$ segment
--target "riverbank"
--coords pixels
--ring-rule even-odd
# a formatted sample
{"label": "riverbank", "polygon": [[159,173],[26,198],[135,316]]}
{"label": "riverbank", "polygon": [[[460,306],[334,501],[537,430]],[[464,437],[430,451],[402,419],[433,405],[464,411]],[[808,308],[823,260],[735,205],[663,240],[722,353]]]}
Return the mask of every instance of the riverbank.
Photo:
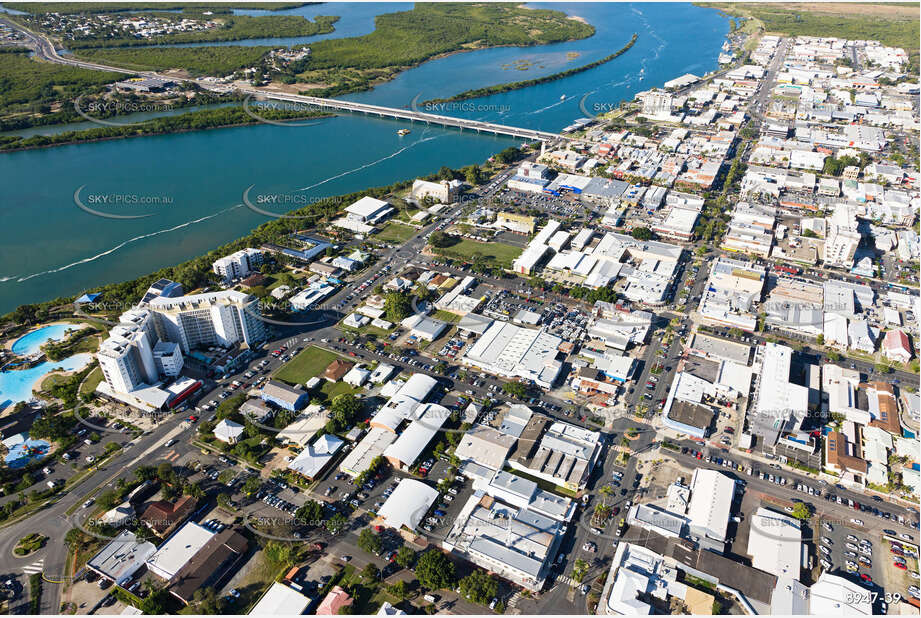
{"label": "riverbank", "polygon": [[154,135],[175,134],[260,124],[266,121],[287,121],[328,118],[336,115],[328,112],[307,112],[299,110],[277,110],[271,109],[259,110],[258,118],[256,112],[249,113],[241,107],[198,111],[180,115],[153,119],[140,123],[116,127],[108,126],[62,133],[50,136],[40,135],[24,138],[14,136],[0,137],[0,152],[4,153],[82,143],[90,143]]}
{"label": "riverbank", "polygon": [[494,95],[530,87],[566,78],[592,69],[612,61],[628,51],[637,42],[638,34],[634,33],[630,41],[622,48],[615,53],[588,64],[538,78],[468,90],[446,98],[441,98],[424,101],[421,105],[428,106]]}

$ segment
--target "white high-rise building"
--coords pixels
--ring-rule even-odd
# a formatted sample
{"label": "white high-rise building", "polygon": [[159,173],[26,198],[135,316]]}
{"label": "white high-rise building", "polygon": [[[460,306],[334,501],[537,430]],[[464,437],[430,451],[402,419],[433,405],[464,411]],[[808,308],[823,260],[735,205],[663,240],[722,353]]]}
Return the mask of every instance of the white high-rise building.
{"label": "white high-rise building", "polygon": [[140,385],[157,382],[159,372],[154,357],[153,351],[158,339],[154,326],[153,315],[146,309],[133,309],[121,315],[119,324],[111,329],[109,338],[102,343],[97,355],[105,380],[116,392],[129,393]]}
{"label": "white high-rise building", "polygon": [[226,281],[229,281],[246,276],[257,269],[263,262],[264,257],[262,251],[252,248],[247,248],[217,260],[213,264],[213,271],[220,276]]}
{"label": "white high-rise building", "polygon": [[180,373],[184,365],[184,362],[181,349],[178,343],[164,341],[160,341],[154,346],[153,355],[159,374],[168,377],[177,377]]}
{"label": "white high-rise building", "polygon": [[224,291],[170,298],[156,298],[150,302],[150,308],[156,315],[156,329],[161,340],[178,343],[185,354],[196,348],[215,345],[230,346],[241,342],[250,345],[266,338],[257,298],[235,290]]}

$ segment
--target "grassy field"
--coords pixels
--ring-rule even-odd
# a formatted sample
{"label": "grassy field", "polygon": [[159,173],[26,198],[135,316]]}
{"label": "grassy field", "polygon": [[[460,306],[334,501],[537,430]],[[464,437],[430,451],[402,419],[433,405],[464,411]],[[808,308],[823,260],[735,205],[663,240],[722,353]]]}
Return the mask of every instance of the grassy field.
{"label": "grassy field", "polygon": [[852,39],[877,39],[885,45],[902,47],[909,51],[918,51],[920,35],[918,5],[905,3],[892,4],[876,3],[766,3],[762,4],[744,3],[702,3],[701,6],[720,9],[731,16],[752,17],[762,22],[767,32],[796,36],[831,36]]}
{"label": "grassy field", "polygon": [[373,239],[392,244],[404,244],[417,233],[419,230],[411,226],[394,222],[390,222],[379,232],[373,236]]}
{"label": "grassy field", "polygon": [[432,317],[439,320],[450,323],[455,323],[460,320],[460,316],[454,313],[448,311],[440,310],[436,310]]}
{"label": "grassy field", "polygon": [[92,371],[85,379],[79,390],[80,395],[88,394],[94,392],[103,379],[103,375],[100,367],[96,366]]}
{"label": "grassy field", "polygon": [[441,249],[441,253],[447,257],[464,260],[471,260],[477,256],[481,256],[491,263],[504,268],[510,268],[513,260],[521,254],[522,248],[498,242],[484,243],[467,239],[462,239],[457,244]]}
{"label": "grassy field", "polygon": [[341,356],[332,352],[315,346],[310,346],[297,355],[275,374],[274,378],[290,384],[302,384],[322,373],[330,363]]}

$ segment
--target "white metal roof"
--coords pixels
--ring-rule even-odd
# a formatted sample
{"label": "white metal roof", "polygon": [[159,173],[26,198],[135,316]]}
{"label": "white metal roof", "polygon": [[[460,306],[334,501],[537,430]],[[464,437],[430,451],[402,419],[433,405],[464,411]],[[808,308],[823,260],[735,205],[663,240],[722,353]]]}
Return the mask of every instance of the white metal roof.
{"label": "white metal roof", "polygon": [[271,616],[280,615],[299,615],[304,613],[312,600],[290,587],[275,581],[254,607],[250,610],[249,615]]}
{"label": "white metal roof", "polygon": [[729,477],[715,470],[699,469],[695,471],[691,488],[691,498],[688,510],[688,515],[691,525],[706,529],[707,536],[720,541],[725,540],[735,488],[735,481]]}
{"label": "white metal roof", "polygon": [[196,523],[190,522],[183,526],[165,542],[147,562],[148,568],[165,579],[170,579],[216,534],[210,531]]}
{"label": "white metal roof", "polygon": [[378,512],[379,516],[390,526],[397,529],[405,526],[411,530],[415,530],[439,495],[437,490],[423,482],[405,477],[399,484]]}

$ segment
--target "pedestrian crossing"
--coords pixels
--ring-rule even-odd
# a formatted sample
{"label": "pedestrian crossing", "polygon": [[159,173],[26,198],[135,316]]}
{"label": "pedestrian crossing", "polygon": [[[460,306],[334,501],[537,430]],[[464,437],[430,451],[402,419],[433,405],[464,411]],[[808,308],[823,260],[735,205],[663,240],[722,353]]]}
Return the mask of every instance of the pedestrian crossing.
{"label": "pedestrian crossing", "polygon": [[22,568],[22,572],[27,575],[30,575],[42,572],[44,567],[44,558],[43,558],[27,566]]}
{"label": "pedestrian crossing", "polygon": [[569,586],[577,586],[577,584],[571,577],[561,574],[556,577],[556,582],[559,583],[565,584]]}

